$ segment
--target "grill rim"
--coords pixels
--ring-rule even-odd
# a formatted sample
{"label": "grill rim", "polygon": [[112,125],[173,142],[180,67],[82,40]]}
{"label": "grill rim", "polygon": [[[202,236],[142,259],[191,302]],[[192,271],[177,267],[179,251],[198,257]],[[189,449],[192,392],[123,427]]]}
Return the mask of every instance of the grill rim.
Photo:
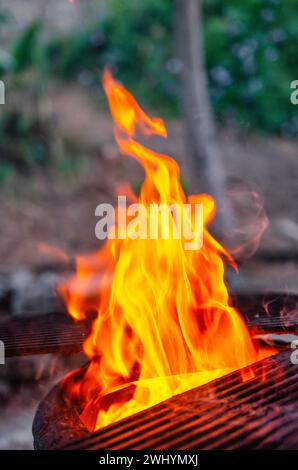
{"label": "grill rim", "polygon": [[[73,450],[84,449],[93,450],[108,449],[112,450],[144,449],[144,437],[140,440],[132,431],[140,427],[145,434],[151,428],[156,429],[156,433],[150,434],[149,442],[153,441],[158,442],[158,449],[160,449],[163,441],[160,429],[160,425],[166,425],[166,431],[173,431],[168,421],[168,412],[167,405],[172,406],[174,400],[190,394],[197,394],[196,403],[199,409],[205,408],[207,414],[195,422],[193,432],[202,420],[211,423],[210,427],[212,428],[212,420],[219,404],[229,408],[235,407],[235,416],[241,407],[250,406],[250,402],[246,402],[247,396],[252,400],[253,394],[242,388],[246,384],[262,396],[262,387],[256,378],[244,383],[240,380],[240,371],[246,371],[251,367],[256,371],[256,375],[261,372],[263,367],[268,369],[269,383],[265,381],[265,386],[273,389],[268,398],[261,400],[259,412],[266,410],[273,410],[277,407],[286,406],[287,401],[284,393],[280,391],[277,403],[271,402],[274,395],[274,386],[278,387],[274,380],[275,375],[280,370],[285,369],[285,378],[295,392],[295,384],[298,380],[298,370],[289,364],[289,349],[268,358],[264,359],[193,389],[171,398],[149,408],[94,432],[89,432],[81,422],[76,408],[65,401],[61,392],[61,381],[56,385],[39,405],[33,424],[34,445],[35,449],[48,449]],[[183,449],[182,443],[189,438],[189,431],[186,418],[182,424],[188,436],[183,441],[183,436],[174,435],[170,443],[177,442],[178,448]],[[51,439],[41,437],[44,420],[52,424],[46,432],[54,435]],[[59,409],[60,421],[53,420],[53,406]],[[229,403],[229,394],[231,390],[235,390],[230,397],[240,401],[235,405]],[[220,395],[212,401],[207,395],[217,390]],[[208,433],[204,436],[197,436],[197,441],[208,441]],[[290,420],[288,426],[291,430],[295,424]],[[187,419],[191,423],[194,417],[190,414]],[[156,419],[152,422],[151,414],[154,414]],[[298,388],[294,395],[298,397]],[[233,432],[238,432],[237,425]],[[236,442],[229,440],[231,445]],[[276,428],[278,428],[278,415],[277,420]],[[267,436],[262,436],[266,441]],[[129,447],[131,440],[133,445]]]}

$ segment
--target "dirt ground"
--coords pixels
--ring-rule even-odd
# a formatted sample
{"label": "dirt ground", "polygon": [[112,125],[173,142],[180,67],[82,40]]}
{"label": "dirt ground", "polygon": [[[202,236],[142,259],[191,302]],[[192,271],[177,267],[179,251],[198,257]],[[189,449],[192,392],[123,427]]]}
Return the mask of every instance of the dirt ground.
{"label": "dirt ground", "polygon": [[[62,88],[52,88],[42,107],[50,112],[55,125],[54,132],[65,140],[71,141],[73,146],[80,149],[80,157],[68,164],[68,171],[44,170],[16,179],[0,189],[0,215],[1,219],[0,266],[43,263],[45,259],[37,248],[41,242],[63,250],[70,256],[91,250],[99,245],[94,233],[95,221],[94,211],[99,202],[113,202],[117,186],[125,182],[137,184],[141,181],[142,174],[137,164],[118,154],[113,139],[111,117],[100,112],[98,103],[80,88],[74,87]],[[292,250],[297,252],[298,232],[298,188],[297,184],[298,170],[298,142],[277,138],[265,138],[231,128],[221,128],[218,133],[223,155],[224,164],[231,187],[228,196],[242,214],[247,212],[247,201],[252,204],[250,208],[251,219],[247,221],[251,226],[258,223],[262,204],[271,223],[262,240],[260,250]],[[179,121],[168,122],[169,139],[157,142],[158,149],[175,157],[181,165],[183,178],[187,180],[189,167],[183,129]]]}
{"label": "dirt ground", "polygon": [[80,354],[66,357],[54,354],[49,355],[31,356],[7,359],[5,366],[0,366],[0,450],[22,450],[33,449],[32,423],[38,406],[54,385],[69,372],[82,365],[86,360],[84,356]]}

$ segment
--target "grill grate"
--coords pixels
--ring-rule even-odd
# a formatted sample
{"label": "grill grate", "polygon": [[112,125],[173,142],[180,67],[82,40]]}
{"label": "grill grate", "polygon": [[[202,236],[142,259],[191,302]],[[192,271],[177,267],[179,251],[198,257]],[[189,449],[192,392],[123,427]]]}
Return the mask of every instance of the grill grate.
{"label": "grill grate", "polygon": [[[153,449],[157,450],[222,449],[298,449],[298,366],[290,363],[290,351],[284,351],[277,356],[259,362],[253,366],[255,377],[243,382],[238,371],[198,388],[182,394],[101,430],[69,443],[63,448],[94,450],[106,449],[115,450],[136,450]],[[249,368],[242,369],[248,373]]]}
{"label": "grill grate", "polygon": [[[87,324],[82,322],[78,323],[73,322],[66,312],[59,313],[50,313],[46,315],[30,317],[23,317],[16,318],[0,323],[0,339],[4,342],[6,350],[6,357],[19,356],[35,354],[43,354],[55,352],[72,353],[78,352],[82,350],[82,345],[88,334],[89,329]],[[281,308],[286,304],[294,306],[298,303],[295,296],[288,297],[280,295],[268,294],[266,296],[262,295],[242,295],[234,296],[233,302],[245,316],[246,322],[249,327],[255,327],[260,330],[279,331],[293,331],[298,330],[298,315],[292,318],[288,317],[283,318],[280,315]],[[270,316],[265,310],[264,306],[270,304]]]}
{"label": "grill grate", "polygon": [[78,352],[82,350],[82,345],[88,334],[88,328],[86,324],[82,323],[75,323],[64,313],[54,313],[42,316],[25,318],[15,318],[0,324],[0,338],[4,343],[6,357],[21,356],[37,354],[42,354],[55,352],[72,353]]}

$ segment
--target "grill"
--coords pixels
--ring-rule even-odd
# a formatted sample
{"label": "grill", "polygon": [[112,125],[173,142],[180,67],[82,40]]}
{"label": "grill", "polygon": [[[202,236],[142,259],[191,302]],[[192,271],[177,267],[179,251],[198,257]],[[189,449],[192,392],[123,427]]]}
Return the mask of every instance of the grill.
{"label": "grill", "polygon": [[[157,450],[222,449],[298,449],[298,367],[290,362],[291,350],[287,349],[276,356],[259,362],[252,366],[255,376],[243,382],[239,371],[218,379],[208,384],[182,394],[94,433],[89,433],[81,422],[75,405],[64,400],[59,383],[41,403],[37,411],[33,425],[34,443],[36,449],[89,449],[104,450],[153,449]],[[75,323],[65,312],[55,312],[44,316],[16,318],[0,323],[0,338],[5,344],[6,357],[57,352],[68,354],[80,352],[82,345],[88,334],[89,328],[88,322]],[[271,294],[265,295],[238,295],[233,297],[233,302],[244,314],[247,324],[259,331],[298,332],[298,317],[296,313],[297,297]],[[243,369],[242,373],[247,373],[249,369]]]}
{"label": "grill", "polygon": [[[54,414],[61,411],[62,398],[58,387],[45,401],[38,410],[33,428],[36,448],[58,448],[72,450],[84,449],[89,450],[139,450],[152,449],[156,450],[225,449],[298,449],[298,366],[290,363],[290,351],[287,350],[274,357],[259,362],[253,365],[254,377],[243,382],[239,371],[230,374],[198,388],[172,398],[149,409],[93,433],[88,433],[78,422],[78,417],[73,409],[64,403],[64,423],[67,414],[68,433],[66,437],[65,426],[60,427],[54,424],[56,435],[41,423],[57,422],[57,418]],[[249,369],[245,367],[241,372],[248,373]]]}
{"label": "grill", "polygon": [[[29,316],[22,318],[17,318],[0,323],[0,340],[4,341],[6,357],[30,355],[33,354],[44,354],[58,352],[68,354],[78,352],[82,350],[82,345],[88,334],[89,328],[87,322],[74,323],[66,313],[62,311],[41,316]],[[266,294],[266,296],[262,295],[233,295],[233,302],[240,310],[244,315],[248,326],[258,328],[259,330],[280,331],[293,331],[298,330],[298,314],[293,318],[288,315],[283,317],[279,316],[281,311],[287,304],[289,312],[293,312],[298,302],[298,298],[294,296],[288,296],[273,294]]]}
{"label": "grill", "polygon": [[51,313],[43,316],[19,318],[11,319],[0,324],[0,338],[4,343],[6,357],[21,356],[59,352],[66,354],[75,353],[81,351],[82,345],[88,334],[88,326],[84,323],[74,323],[64,312],[59,313]]}

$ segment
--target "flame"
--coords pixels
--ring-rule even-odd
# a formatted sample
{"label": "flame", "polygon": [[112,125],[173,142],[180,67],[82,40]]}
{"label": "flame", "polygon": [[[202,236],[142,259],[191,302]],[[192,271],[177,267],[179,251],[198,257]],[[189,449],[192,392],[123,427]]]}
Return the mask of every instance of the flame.
{"label": "flame", "polygon": [[[132,239],[127,236],[123,239],[108,239],[101,249],[94,254],[78,258],[76,276],[60,288],[71,315],[79,320],[87,317],[90,311],[96,311],[90,335],[84,345],[84,351],[90,360],[89,364],[72,383],[71,394],[80,399],[82,409],[81,418],[89,430],[97,429],[135,413],[180,393],[253,363],[269,353],[256,347],[238,311],[231,305],[227,288],[224,279],[224,259],[234,262],[226,251],[213,237],[206,228],[215,216],[215,201],[207,194],[186,196],[180,184],[179,168],[176,162],[168,156],[154,152],[137,141],[136,136],[138,132],[145,136],[156,135],[166,137],[165,125],[161,119],[148,117],[127,90],[115,80],[109,70],[104,70],[103,83],[114,122],[115,139],[121,152],[134,158],[142,165],[145,171],[145,179],[138,198],[133,194],[134,199],[147,206],[153,203],[177,204],[184,211],[184,204],[203,204],[204,212],[203,245],[200,249],[186,250],[183,241],[172,236],[168,239]],[[116,227],[118,231],[122,229],[119,212]],[[175,229],[175,222],[172,218],[172,235]],[[193,224],[192,215],[188,221]]]}

